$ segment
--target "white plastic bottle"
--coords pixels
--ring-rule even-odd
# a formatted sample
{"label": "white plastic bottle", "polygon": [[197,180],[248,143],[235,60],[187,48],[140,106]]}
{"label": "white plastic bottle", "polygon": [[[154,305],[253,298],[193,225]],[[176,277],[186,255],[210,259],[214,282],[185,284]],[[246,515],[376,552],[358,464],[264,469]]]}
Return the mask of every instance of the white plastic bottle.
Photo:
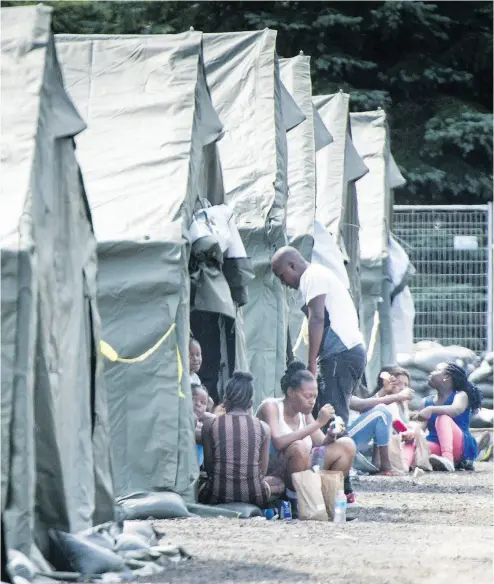
{"label": "white plastic bottle", "polygon": [[347,499],[345,494],[343,490],[339,490],[337,495],[335,499],[334,510],[334,523],[342,524],[346,524],[346,517]]}

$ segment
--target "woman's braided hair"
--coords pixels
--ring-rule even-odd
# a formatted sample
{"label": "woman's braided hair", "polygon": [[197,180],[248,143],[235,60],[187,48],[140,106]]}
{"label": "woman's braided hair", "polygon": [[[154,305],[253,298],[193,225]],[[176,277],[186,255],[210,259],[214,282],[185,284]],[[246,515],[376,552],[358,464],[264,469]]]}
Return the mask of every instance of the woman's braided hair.
{"label": "woman's braided hair", "polygon": [[303,362],[294,359],[288,366],[281,380],[281,389],[286,397],[289,388],[295,389],[299,389],[304,382],[309,382],[314,380],[313,374],[309,372]]}
{"label": "woman's braided hair", "polygon": [[247,410],[251,407],[254,394],[253,377],[251,373],[247,372],[238,371],[233,373],[232,377],[228,382],[226,386],[223,398],[223,402],[227,412],[234,409]]}
{"label": "woman's braided hair", "polygon": [[483,395],[476,385],[469,381],[466,371],[461,367],[453,363],[448,363],[445,372],[451,377],[454,391],[463,391],[467,394],[469,409],[474,413],[476,413],[478,409],[482,407]]}

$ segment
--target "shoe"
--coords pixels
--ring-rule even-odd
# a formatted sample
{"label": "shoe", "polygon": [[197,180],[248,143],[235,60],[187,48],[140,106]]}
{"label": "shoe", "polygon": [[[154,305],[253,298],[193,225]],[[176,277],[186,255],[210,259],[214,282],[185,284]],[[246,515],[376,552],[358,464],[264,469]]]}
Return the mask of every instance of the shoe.
{"label": "shoe", "polygon": [[471,461],[464,460],[455,465],[457,471],[458,470],[471,471],[475,471],[474,463]]}
{"label": "shoe", "polygon": [[480,462],[485,462],[489,460],[492,456],[493,450],[492,438],[490,432],[484,432],[481,437],[479,441],[478,448],[479,451],[476,460]]}
{"label": "shoe", "polygon": [[347,508],[357,508],[360,506],[359,505],[356,500],[355,494],[352,492],[346,495],[347,501]]}
{"label": "shoe", "polygon": [[455,472],[455,466],[453,462],[447,458],[442,456],[434,455],[434,454],[430,456],[429,460],[434,471],[438,471]]}

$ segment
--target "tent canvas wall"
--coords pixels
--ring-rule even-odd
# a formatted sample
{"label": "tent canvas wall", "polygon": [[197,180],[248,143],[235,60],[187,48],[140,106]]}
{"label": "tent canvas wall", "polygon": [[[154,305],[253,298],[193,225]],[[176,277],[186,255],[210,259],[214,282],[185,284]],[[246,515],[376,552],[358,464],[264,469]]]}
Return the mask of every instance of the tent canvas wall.
{"label": "tent canvas wall", "polygon": [[310,68],[310,58],[306,56],[299,56],[289,59],[280,59],[280,76],[282,82],[304,115],[305,120],[287,133],[287,169],[288,191],[286,226],[287,234],[289,243],[298,249],[306,259],[310,260],[313,243],[313,226],[315,215],[316,176],[315,169],[315,139]]}
{"label": "tent canvas wall", "polygon": [[8,546],[30,555],[34,539],[44,553],[48,550],[47,529],[53,527],[68,531],[76,531],[113,518],[113,494],[110,474],[106,400],[99,346],[99,319],[96,301],[96,245],[85,193],[74,151],[74,138],[85,126],[64,90],[51,30],[51,9],[41,5],[1,9],[2,135],[2,210],[0,222],[2,293],[2,405],[2,512],[6,525]]}
{"label": "tent canvas wall", "polygon": [[397,355],[402,354],[410,354],[413,352],[415,311],[414,302],[408,283],[415,273],[415,269],[411,263],[407,253],[394,236],[390,234],[389,243],[389,261],[390,275],[392,284],[391,301],[391,317],[393,332],[394,347]]}
{"label": "tent canvas wall", "polygon": [[[312,102],[312,88],[310,70],[310,57],[301,55],[293,58],[280,60],[280,74],[282,82],[303,114],[305,119],[287,134],[288,161],[287,174],[288,178],[287,233],[289,243],[298,250],[310,262],[314,241],[313,233],[316,210],[316,151],[331,143],[332,137],[324,125]],[[286,290],[289,308],[289,340],[292,347],[299,335],[304,316],[300,308],[302,303],[298,291]]]}
{"label": "tent canvas wall", "polygon": [[352,296],[357,306],[359,305],[360,289],[359,256],[359,228],[358,209],[355,182],[367,173],[368,169],[357,152],[352,141],[349,111],[349,95],[341,91],[333,95],[314,96],[313,101],[324,123],[334,139],[331,144],[318,152],[316,160],[317,168],[317,193],[316,218],[332,235],[344,253]]}
{"label": "tent canvas wall", "polygon": [[196,201],[208,193],[204,183],[205,149],[222,135],[222,127],[211,106],[202,71],[201,33],[191,32],[186,34],[141,37],[61,36],[57,38],[67,88],[88,126],[88,131],[78,139],[78,151],[94,219],[99,261],[98,300],[102,316],[104,340],[124,358],[138,357],[164,338],[158,348],[138,363],[106,362],[106,379],[108,388],[112,460],[116,493],[120,495],[154,486],[166,487],[192,500],[197,470],[188,366],[189,308],[188,231]]}
{"label": "tent canvas wall", "polygon": [[279,381],[284,371],[287,340],[285,293],[281,284],[272,274],[270,260],[274,251],[286,243],[285,216],[287,194],[286,163],[287,154],[285,124],[281,107],[282,91],[275,48],[276,33],[267,29],[263,31],[204,35],[204,53],[207,81],[213,104],[225,128],[225,135],[218,146],[223,174],[226,202],[234,211],[238,228],[249,256],[253,262],[255,277],[248,286],[249,300],[243,311],[249,369],[254,374],[256,389],[255,404],[279,391]]}
{"label": "tent canvas wall", "polygon": [[360,314],[362,331],[367,345],[368,361],[366,376],[368,384],[374,384],[381,367],[395,362],[390,311],[391,293],[391,281],[389,273],[388,241],[392,210],[392,185],[396,179],[390,175],[390,159],[389,132],[385,112],[381,110],[371,112],[355,113],[350,114],[353,141],[358,152],[369,169],[369,173],[362,177],[357,183],[359,218],[361,227],[360,236],[361,283],[362,293]]}

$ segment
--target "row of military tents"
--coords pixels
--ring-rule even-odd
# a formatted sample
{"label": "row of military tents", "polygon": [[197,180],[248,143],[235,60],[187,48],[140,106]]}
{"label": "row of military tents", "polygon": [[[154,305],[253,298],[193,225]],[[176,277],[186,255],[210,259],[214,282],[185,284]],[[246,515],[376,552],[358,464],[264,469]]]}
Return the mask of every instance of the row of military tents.
{"label": "row of military tents", "polygon": [[[277,248],[290,242],[308,259],[330,266],[346,281],[358,308],[369,352],[368,379],[374,379],[381,364],[394,361],[390,296],[394,281],[389,268],[393,189],[405,183],[392,157],[385,111],[349,114],[349,94],[312,95],[309,56],[284,59],[277,56],[275,30],[206,35],[194,30],[182,34],[148,36],[52,35],[50,8],[40,5],[1,9],[2,96],[1,329],[1,496],[8,546],[29,555],[46,549],[48,527],[73,533],[113,518],[115,497],[156,486],[175,491],[191,501],[198,472],[188,369],[188,342],[191,326],[204,345],[204,353],[217,351],[215,378],[219,388],[235,368],[249,369],[255,377],[256,402],[277,394],[289,351],[300,350],[302,321],[295,299],[272,274],[269,261]],[[406,255],[397,282],[409,273]]]}

